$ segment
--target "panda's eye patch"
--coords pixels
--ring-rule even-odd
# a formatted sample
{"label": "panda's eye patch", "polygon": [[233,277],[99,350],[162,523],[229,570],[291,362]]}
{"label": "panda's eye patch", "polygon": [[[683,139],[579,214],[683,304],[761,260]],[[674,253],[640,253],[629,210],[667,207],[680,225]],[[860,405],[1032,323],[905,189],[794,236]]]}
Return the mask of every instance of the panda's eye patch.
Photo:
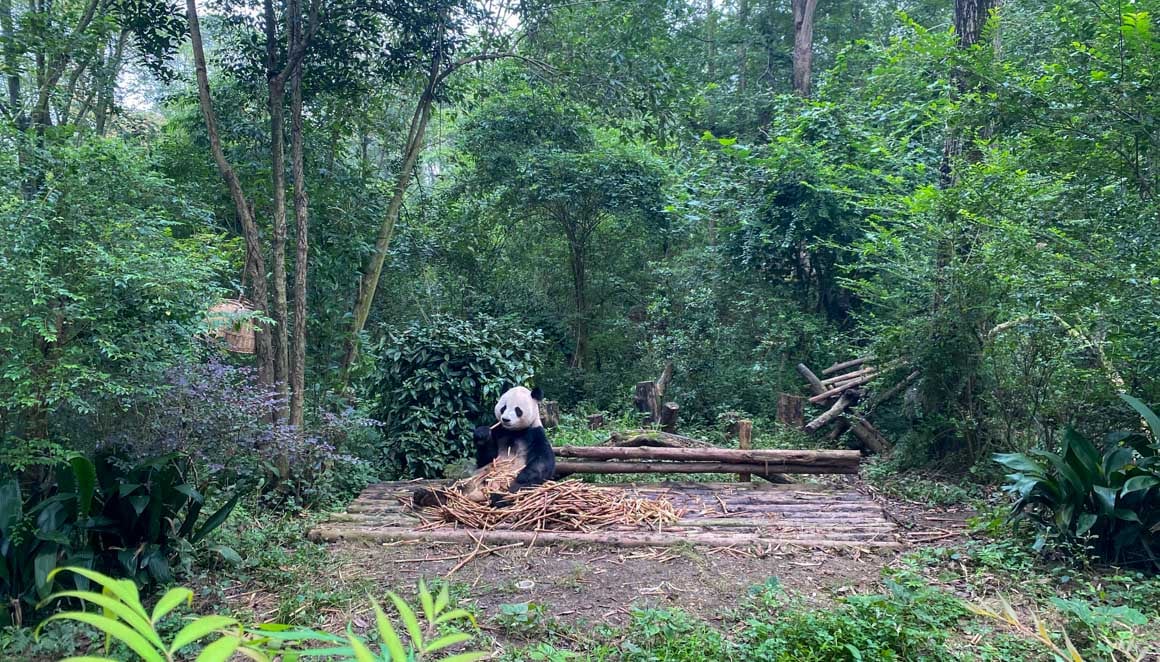
{"label": "panda's eye patch", "polygon": [[522,408],[516,407],[514,410],[517,417],[522,417],[523,413],[521,409]]}
{"label": "panda's eye patch", "polygon": [[506,405],[502,405],[500,408],[500,412],[501,414],[505,412],[507,408],[506,409]]}

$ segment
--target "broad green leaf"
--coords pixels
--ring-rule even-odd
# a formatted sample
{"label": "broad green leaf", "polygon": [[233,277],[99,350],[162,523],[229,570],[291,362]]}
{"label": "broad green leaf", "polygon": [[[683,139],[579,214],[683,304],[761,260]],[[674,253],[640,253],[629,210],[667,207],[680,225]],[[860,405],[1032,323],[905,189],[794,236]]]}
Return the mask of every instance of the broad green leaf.
{"label": "broad green leaf", "polygon": [[450,602],[449,593],[449,584],[444,583],[435,601],[434,610],[436,615],[442,612],[446,609]]}
{"label": "broad green leaf", "polygon": [[420,624],[413,610],[398,595],[393,592],[388,592],[388,596],[398,610],[411,639],[415,650],[421,650],[422,646],[422,632]]}
{"label": "broad green leaf", "polygon": [[74,656],[61,659],[59,662],[122,662],[111,658],[92,656]]}
{"label": "broad green leaf", "polygon": [[402,642],[395,631],[389,619],[378,602],[372,599],[372,605],[375,612],[376,622],[378,631],[383,643],[394,660],[406,660],[407,658]]}
{"label": "broad green leaf", "polygon": [[222,524],[230,514],[236,506],[242,495],[243,494],[239,491],[224,505],[210,516],[198,531],[191,536],[189,540],[191,544],[196,544]]}
{"label": "broad green leaf", "polygon": [[[347,636],[354,654],[354,657],[357,662],[378,662],[375,656],[363,642],[352,633]],[[408,662],[407,657],[394,657],[392,654],[392,662]]]}
{"label": "broad green leaf", "polygon": [[114,615],[143,636],[159,649],[163,649],[164,645],[150,622],[145,618],[122,602],[107,594],[101,594],[89,591],[74,591],[58,591],[42,602],[40,606],[52,601],[63,598],[75,598],[91,603],[102,608],[106,616]]}
{"label": "broad green leaf", "polygon": [[456,632],[436,639],[428,643],[424,648],[424,653],[431,653],[461,643],[471,640],[472,636],[466,633]]}
{"label": "broad green leaf", "polygon": [[119,640],[135,652],[146,662],[164,662],[165,658],[149,643],[147,639],[124,623],[102,615],[84,612],[64,612],[52,616],[45,620],[37,629],[37,634],[47,623],[58,620],[72,620],[92,625],[107,635]]}
{"label": "broad green leaf", "polygon": [[132,581],[113,579],[102,574],[88,569],[70,566],[54,569],[50,575],[50,579],[60,572],[67,571],[80,575],[101,586],[107,591],[136,612],[144,619],[148,619],[148,616],[140,601],[139,593],[136,586]]}
{"label": "broad green leaf", "polygon": [[442,658],[440,662],[475,662],[489,658],[492,654],[484,652],[467,652],[457,654],[444,658]]}
{"label": "broad green leaf", "polygon": [[15,478],[11,478],[0,483],[0,533],[7,537],[21,518],[23,505],[19,483]]}
{"label": "broad green leaf", "polygon": [[1097,515],[1090,513],[1081,513],[1078,517],[1075,535],[1080,536],[1084,535],[1095,524],[1098,519]]}
{"label": "broad green leaf", "polygon": [[474,617],[467,611],[463,609],[456,609],[444,613],[438,616],[435,620],[435,625],[440,625],[458,619],[465,618],[471,621],[473,625],[475,624]]}
{"label": "broad green leaf", "polygon": [[189,644],[222,629],[237,625],[237,620],[229,617],[217,615],[202,616],[186,625],[176,634],[168,650],[171,654],[176,653]]}
{"label": "broad green leaf", "polygon": [[1121,489],[1121,493],[1125,495],[1134,492],[1149,489],[1160,484],[1160,478],[1153,476],[1136,476],[1127,480]]}
{"label": "broad green leaf", "polygon": [[79,517],[84,518],[88,517],[90,513],[97,480],[96,468],[90,460],[81,456],[76,456],[70,459],[70,464],[76,481],[77,503],[77,510]]}
{"label": "broad green leaf", "polygon": [[1127,394],[1120,394],[1121,399],[1128,403],[1146,422],[1151,430],[1154,441],[1160,441],[1160,417],[1150,408],[1144,403],[1138,399]]}
{"label": "broad green leaf", "polygon": [[433,622],[435,616],[434,601],[424,581],[420,578],[419,583],[419,597],[422,609],[426,618],[429,623]]}
{"label": "broad green leaf", "polygon": [[159,600],[152,611],[151,621],[155,624],[171,611],[183,602],[190,606],[192,605],[193,593],[188,588],[177,587],[169,590]]}
{"label": "broad green leaf", "polygon": [[196,658],[196,662],[227,662],[240,645],[240,638],[234,635],[223,636],[223,637],[204,647],[201,652]]}
{"label": "broad green leaf", "polygon": [[1097,496],[1097,500],[1100,505],[1102,512],[1107,513],[1111,512],[1115,508],[1118,492],[1115,488],[1097,485],[1092,487],[1093,492]]}

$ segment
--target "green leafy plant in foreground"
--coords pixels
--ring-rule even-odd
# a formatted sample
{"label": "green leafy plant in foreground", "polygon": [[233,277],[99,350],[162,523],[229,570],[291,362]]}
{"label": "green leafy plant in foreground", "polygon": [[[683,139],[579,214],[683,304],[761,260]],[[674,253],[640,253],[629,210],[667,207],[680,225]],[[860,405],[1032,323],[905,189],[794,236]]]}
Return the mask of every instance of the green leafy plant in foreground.
{"label": "green leafy plant in foreground", "polygon": [[[1011,517],[1030,516],[1065,540],[1094,539],[1095,551],[1105,558],[1119,561],[1138,557],[1149,558],[1158,565],[1155,545],[1160,529],[1160,440],[1160,418],[1147,406],[1131,396],[1121,395],[1123,399],[1136,410],[1151,430],[1151,438],[1141,433],[1118,432],[1109,434],[1103,450],[1072,428],[1065,432],[1061,453],[1038,449],[1024,453],[996,454],[995,460],[1013,471],[1006,489],[1017,496]],[[1043,546],[1043,537],[1036,546]]]}
{"label": "green leafy plant in foreground", "polygon": [[[45,602],[61,599],[76,599],[100,608],[102,613],[79,611],[61,612],[46,619],[36,630],[37,635],[51,621],[70,620],[92,625],[106,635],[106,652],[112,639],[119,641],[147,662],[172,662],[180,652],[216,634],[217,639],[204,646],[196,662],[224,662],[237,652],[256,660],[269,659],[247,637],[239,622],[231,617],[216,615],[198,617],[188,623],[167,643],[157,631],[157,624],[182,603],[191,604],[193,595],[188,588],[172,588],[163,595],[150,613],[144,608],[136,585],[130,580],[114,579],[93,571],[73,567],[54,569],[49,578],[66,570],[84,577],[102,587],[102,592],[74,590],[57,592]],[[67,657],[64,662],[117,662],[116,658],[92,656]]]}
{"label": "green leafy plant in foreground", "polygon": [[[102,592],[74,590],[57,592],[45,600],[74,599],[100,608],[103,612],[71,611],[58,613],[45,620],[36,630],[37,634],[51,621],[70,620],[94,626],[105,635],[107,655],[111,639],[118,641],[146,662],[171,662],[189,657],[191,647],[202,646],[195,662],[224,662],[239,654],[259,662],[268,661],[276,655],[284,662],[316,657],[355,662],[417,662],[435,659],[432,654],[470,641],[473,635],[457,630],[444,632],[449,624],[465,619],[474,622],[467,610],[451,608],[448,585],[434,596],[420,580],[419,597],[425,622],[421,623],[414,610],[394,592],[387,592],[410,638],[410,646],[405,646],[380,604],[372,599],[380,647],[377,653],[369,642],[355,635],[349,627],[345,637],[309,629],[296,629],[280,624],[265,624],[246,628],[236,618],[220,615],[199,616],[188,622],[167,643],[158,631],[158,624],[182,603],[192,604],[193,592],[186,588],[172,588],[163,595],[151,611],[145,609],[136,586],[132,581],[114,579],[84,568],[59,568],[52,575],[68,570],[102,586]],[[440,662],[473,662],[490,656],[487,652],[467,651],[442,658]],[[94,656],[67,657],[63,662],[118,662],[117,658]]]}

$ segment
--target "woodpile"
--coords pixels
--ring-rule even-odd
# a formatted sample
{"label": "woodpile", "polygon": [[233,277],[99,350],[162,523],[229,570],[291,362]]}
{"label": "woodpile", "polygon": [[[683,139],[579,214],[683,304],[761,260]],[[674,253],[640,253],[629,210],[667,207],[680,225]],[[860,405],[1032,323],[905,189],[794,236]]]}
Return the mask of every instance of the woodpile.
{"label": "woodpile", "polygon": [[891,446],[889,442],[868,420],[868,416],[878,405],[896,395],[921,375],[918,371],[913,371],[901,381],[886,389],[872,394],[860,409],[855,408],[866,396],[864,388],[890,371],[903,365],[903,361],[894,361],[878,367],[872,364],[874,357],[867,356],[835,364],[821,371],[821,378],[804,364],[797,364],[796,369],[806,381],[812,394],[808,399],[809,403],[828,406],[825,411],[802,426],[805,431],[814,433],[831,424],[835,425],[828,438],[836,441],[848,431],[852,433],[859,447],[868,452],[885,453]]}
{"label": "woodpile", "polygon": [[425,523],[422,528],[436,528],[451,523],[486,531],[501,529],[517,531],[562,531],[591,532],[612,526],[649,527],[655,528],[679,521],[683,513],[675,508],[669,500],[631,497],[622,492],[606,490],[575,480],[549,482],[505,496],[505,505],[496,506],[471,500],[460,489],[442,488],[443,504],[420,510],[420,514]]}
{"label": "woodpile", "polygon": [[620,447],[601,446],[593,447],[566,447],[555,448],[557,476],[577,473],[737,473],[757,475],[763,477],[787,473],[820,474],[848,474],[857,473],[861,457],[857,451],[828,451],[765,449],[757,450],[704,447],[654,447],[650,446]]}

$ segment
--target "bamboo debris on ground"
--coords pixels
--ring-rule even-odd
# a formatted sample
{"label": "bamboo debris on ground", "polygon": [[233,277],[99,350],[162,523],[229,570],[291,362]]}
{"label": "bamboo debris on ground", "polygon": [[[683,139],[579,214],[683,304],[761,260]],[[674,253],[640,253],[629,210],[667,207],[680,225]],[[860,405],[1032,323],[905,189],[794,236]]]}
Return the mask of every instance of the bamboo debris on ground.
{"label": "bamboo debris on ground", "polygon": [[600,489],[576,480],[552,481],[512,494],[503,494],[507,505],[496,506],[471,500],[459,490],[438,488],[444,499],[441,505],[425,508],[419,513],[425,523],[422,529],[437,528],[451,522],[482,530],[569,531],[590,532],[613,526],[658,526],[678,522],[684,513],[665,498],[654,499],[630,497],[621,492]]}

